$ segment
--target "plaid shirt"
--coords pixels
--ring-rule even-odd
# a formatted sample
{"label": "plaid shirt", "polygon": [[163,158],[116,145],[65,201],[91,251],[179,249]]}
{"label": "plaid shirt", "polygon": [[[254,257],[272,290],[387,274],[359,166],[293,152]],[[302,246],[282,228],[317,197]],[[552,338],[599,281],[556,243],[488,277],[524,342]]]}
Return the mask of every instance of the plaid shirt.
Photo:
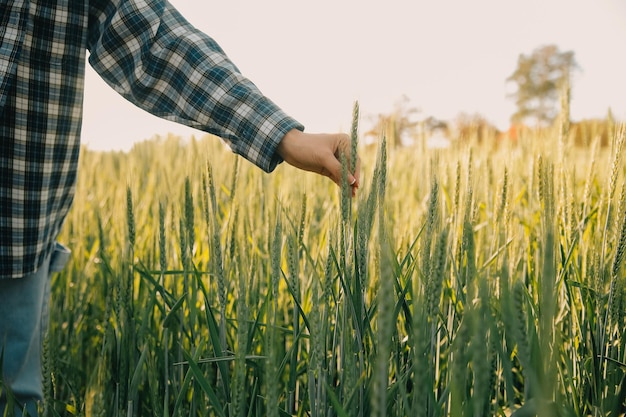
{"label": "plaid shirt", "polygon": [[89,63],[112,88],[139,107],[155,115],[215,134],[226,140],[234,151],[269,173],[281,162],[274,149],[288,130],[303,127],[285,114],[242,75],[214,40],[194,28],[165,0],[3,0],[0,12],[0,278],[18,278],[35,271],[49,254],[72,202],[77,172],[86,50],[90,50]]}

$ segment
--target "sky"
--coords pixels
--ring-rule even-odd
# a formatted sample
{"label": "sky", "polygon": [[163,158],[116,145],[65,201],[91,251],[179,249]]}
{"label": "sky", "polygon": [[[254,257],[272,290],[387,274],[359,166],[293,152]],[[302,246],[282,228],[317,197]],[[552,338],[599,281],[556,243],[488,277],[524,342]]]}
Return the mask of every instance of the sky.
{"label": "sky", "polygon": [[[410,106],[419,109],[418,118],[432,116],[444,120],[453,120],[459,113],[480,114],[501,129],[506,129],[515,110],[514,100],[509,97],[516,87],[505,80],[515,71],[519,54],[527,55],[540,46],[554,43],[562,51],[573,51],[580,69],[572,77],[571,118],[576,120],[606,116],[609,107],[618,120],[626,121],[626,0],[315,0],[169,0],[192,24],[215,39],[241,71],[286,112],[301,122],[309,132],[349,132],[353,103],[359,101],[361,113],[361,130],[371,124],[377,114],[389,114],[404,96]],[[205,134],[199,131],[159,119],[138,109],[111,90],[89,67],[86,76],[82,140],[92,150],[129,150],[135,142],[170,133],[186,138]]]}

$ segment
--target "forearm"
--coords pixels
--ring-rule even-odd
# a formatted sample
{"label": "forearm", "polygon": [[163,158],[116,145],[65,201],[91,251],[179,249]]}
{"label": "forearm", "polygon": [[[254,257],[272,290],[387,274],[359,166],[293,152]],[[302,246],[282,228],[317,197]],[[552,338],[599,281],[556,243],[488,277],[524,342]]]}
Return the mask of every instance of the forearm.
{"label": "forearm", "polygon": [[280,141],[292,129],[303,129],[302,125],[287,115],[275,104],[261,93],[253,83],[241,74],[215,41],[189,24],[168,2],[155,0],[138,9],[134,0],[106,2],[108,8],[92,10],[90,33],[90,63],[106,82],[131,102],[157,116],[193,127],[219,136],[228,142],[234,152],[241,155],[266,171],[272,171],[281,160],[275,151]]}

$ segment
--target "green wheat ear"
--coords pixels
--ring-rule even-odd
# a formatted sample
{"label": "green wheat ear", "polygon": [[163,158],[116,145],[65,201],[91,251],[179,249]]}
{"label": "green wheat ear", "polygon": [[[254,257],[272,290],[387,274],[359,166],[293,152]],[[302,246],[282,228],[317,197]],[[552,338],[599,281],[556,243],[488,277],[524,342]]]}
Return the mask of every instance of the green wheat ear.
{"label": "green wheat ear", "polygon": [[191,189],[191,185],[189,177],[185,177],[184,196],[184,213],[185,229],[187,234],[187,238],[188,246],[191,250],[196,240],[195,235],[194,202],[193,197]]}
{"label": "green wheat ear", "polygon": [[612,265],[611,272],[612,277],[618,277],[623,260],[626,249],[626,209],[622,212],[621,220],[621,230],[617,245],[616,251]]}
{"label": "green wheat ear", "polygon": [[504,172],[502,188],[500,201],[496,213],[496,221],[500,221],[506,208],[508,197],[508,170],[505,166]]}
{"label": "green wheat ear", "polygon": [[343,153],[341,156],[340,154],[341,170],[341,191],[340,189],[341,197],[341,218],[344,225],[347,225],[350,219],[350,210],[351,206],[350,202],[351,196],[351,188],[348,183],[348,162],[346,157]]}
{"label": "green wheat ear", "polygon": [[383,133],[381,142],[378,150],[376,168],[373,180],[377,183],[378,195],[378,203],[382,208],[385,198],[387,183],[387,170],[388,172],[387,161],[388,156],[387,153],[387,135]]}
{"label": "green wheat ear", "polygon": [[134,247],[135,243],[135,238],[136,234],[135,227],[135,221],[133,207],[132,193],[131,189],[128,184],[126,189],[127,215],[127,226],[129,243],[130,247]]}
{"label": "green wheat ear", "polygon": [[426,280],[426,285],[428,289],[428,280],[430,280],[431,261],[432,257],[431,250],[435,230],[439,216],[439,184],[436,178],[433,177],[430,195],[429,194],[428,209],[426,215],[426,219],[425,232],[422,239],[422,262],[421,266],[423,275]]}
{"label": "green wheat ear", "polygon": [[428,319],[435,323],[439,312],[439,307],[447,261],[448,234],[449,232],[447,226],[440,233],[436,241],[429,273],[427,284],[426,296],[428,309]]}
{"label": "green wheat ear", "polygon": [[358,101],[355,101],[353,109],[352,123],[351,128],[351,143],[350,166],[350,172],[355,173],[357,157],[358,157],[357,149],[358,147],[358,136],[359,114],[359,105]]}
{"label": "green wheat ear", "polygon": [[185,272],[189,271],[189,259],[187,247],[188,247],[188,243],[186,237],[184,220],[180,217],[178,222],[179,242],[179,247],[181,255],[181,260],[182,266]]}
{"label": "green wheat ear", "polygon": [[[165,222],[166,212],[165,206],[161,201],[159,204],[159,262],[161,274],[163,274],[166,270],[167,265],[166,248],[166,231]],[[163,282],[160,283],[163,285]]]}
{"label": "green wheat ear", "polygon": [[612,202],[616,189],[617,180],[621,165],[621,159],[622,153],[626,139],[626,124],[620,126],[621,127],[618,133],[614,138],[613,145],[613,157],[611,165],[611,173],[609,177],[608,191],[608,200]]}
{"label": "green wheat ear", "polygon": [[458,216],[460,212],[460,200],[461,178],[461,170],[462,172],[461,162],[457,160],[456,170],[455,183],[454,194],[452,216]]}

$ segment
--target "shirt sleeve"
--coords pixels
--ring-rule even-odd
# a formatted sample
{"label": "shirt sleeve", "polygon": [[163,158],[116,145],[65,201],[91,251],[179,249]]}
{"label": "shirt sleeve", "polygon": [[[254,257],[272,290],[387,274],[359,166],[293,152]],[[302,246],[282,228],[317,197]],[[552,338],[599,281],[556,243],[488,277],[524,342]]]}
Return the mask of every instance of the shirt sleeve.
{"label": "shirt sleeve", "polygon": [[270,173],[281,160],[275,151],[278,143],[290,129],[303,130],[303,126],[286,114],[241,73],[212,38],[193,27],[174,7],[164,0],[101,0],[91,2],[90,9],[88,44],[90,65],[114,90],[139,107],[157,116],[214,134],[224,139],[234,152],[241,155],[265,171]]}

